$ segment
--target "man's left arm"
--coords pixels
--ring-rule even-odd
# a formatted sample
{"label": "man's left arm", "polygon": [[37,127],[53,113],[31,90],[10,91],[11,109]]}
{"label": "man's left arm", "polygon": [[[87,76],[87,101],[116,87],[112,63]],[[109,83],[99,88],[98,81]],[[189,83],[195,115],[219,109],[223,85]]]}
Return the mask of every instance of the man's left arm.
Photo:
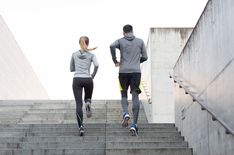
{"label": "man's left arm", "polygon": [[142,40],[142,44],[141,53],[142,55],[141,56],[140,63],[142,63],[148,59],[146,48],[144,43]]}

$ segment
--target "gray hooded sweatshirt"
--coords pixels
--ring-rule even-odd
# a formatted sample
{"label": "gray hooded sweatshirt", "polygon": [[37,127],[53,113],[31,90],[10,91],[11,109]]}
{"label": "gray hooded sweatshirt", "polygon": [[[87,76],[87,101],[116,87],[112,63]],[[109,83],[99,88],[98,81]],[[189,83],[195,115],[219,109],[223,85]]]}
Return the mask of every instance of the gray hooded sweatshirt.
{"label": "gray hooded sweatshirt", "polygon": [[[72,58],[71,56],[70,66],[70,70],[71,72],[75,72],[74,77],[89,78],[89,77],[94,78],[98,69],[98,67],[99,65],[95,55],[89,52],[83,52],[79,50],[79,51],[73,53]],[[92,74],[90,74],[90,70],[91,64],[92,62],[94,66],[94,70]]]}
{"label": "gray hooded sweatshirt", "polygon": [[110,45],[110,49],[112,57],[112,59],[115,64],[118,63],[116,56],[116,48],[120,50],[120,64],[119,73],[141,73],[140,66],[140,64],[148,59],[145,45],[142,39],[137,38],[132,34],[134,33],[127,33],[124,37],[117,40],[115,42]]}

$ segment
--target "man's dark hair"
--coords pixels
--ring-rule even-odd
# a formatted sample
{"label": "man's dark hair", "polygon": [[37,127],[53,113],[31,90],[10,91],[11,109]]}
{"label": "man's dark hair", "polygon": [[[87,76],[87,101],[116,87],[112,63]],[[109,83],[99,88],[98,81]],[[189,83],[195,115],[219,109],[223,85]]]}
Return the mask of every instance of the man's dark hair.
{"label": "man's dark hair", "polygon": [[129,25],[125,25],[123,28],[123,32],[126,33],[133,32],[133,27],[132,26],[128,24]]}

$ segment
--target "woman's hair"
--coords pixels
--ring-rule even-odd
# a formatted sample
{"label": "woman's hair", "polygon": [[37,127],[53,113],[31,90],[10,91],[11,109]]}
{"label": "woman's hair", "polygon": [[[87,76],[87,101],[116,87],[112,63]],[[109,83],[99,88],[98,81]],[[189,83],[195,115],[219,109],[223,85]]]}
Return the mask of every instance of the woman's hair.
{"label": "woman's hair", "polygon": [[81,38],[80,36],[79,42],[81,49],[85,51],[91,51],[96,49],[96,47],[94,48],[88,48],[89,42],[89,38],[86,36],[82,36]]}

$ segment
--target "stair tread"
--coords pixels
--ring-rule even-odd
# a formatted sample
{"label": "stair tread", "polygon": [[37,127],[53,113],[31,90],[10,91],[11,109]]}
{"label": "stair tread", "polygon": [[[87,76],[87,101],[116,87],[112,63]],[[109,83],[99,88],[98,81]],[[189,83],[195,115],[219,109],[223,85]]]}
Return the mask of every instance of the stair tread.
{"label": "stair tread", "polygon": [[[85,110],[83,110],[84,114],[85,135],[82,137],[79,136],[79,131],[76,123],[75,110],[75,102],[70,100],[68,101],[57,100],[53,101],[20,101],[19,102],[9,101],[0,103],[0,154],[6,155],[10,154],[25,155],[33,153],[34,154],[55,154],[59,155],[84,154],[101,155],[105,154],[109,155],[127,154],[131,155],[135,154],[139,155],[143,154],[180,155],[192,155],[188,144],[177,130],[174,123],[148,123],[143,107],[140,108],[138,128],[139,128],[138,136],[136,137],[130,135],[129,128],[124,128],[121,126],[122,116],[122,110],[120,100],[94,100],[92,104],[93,112],[93,117],[88,119],[86,117]],[[129,101],[129,112],[131,109],[131,101]],[[13,113],[12,117],[8,117],[9,112]],[[129,115],[132,116],[131,111]]]}

